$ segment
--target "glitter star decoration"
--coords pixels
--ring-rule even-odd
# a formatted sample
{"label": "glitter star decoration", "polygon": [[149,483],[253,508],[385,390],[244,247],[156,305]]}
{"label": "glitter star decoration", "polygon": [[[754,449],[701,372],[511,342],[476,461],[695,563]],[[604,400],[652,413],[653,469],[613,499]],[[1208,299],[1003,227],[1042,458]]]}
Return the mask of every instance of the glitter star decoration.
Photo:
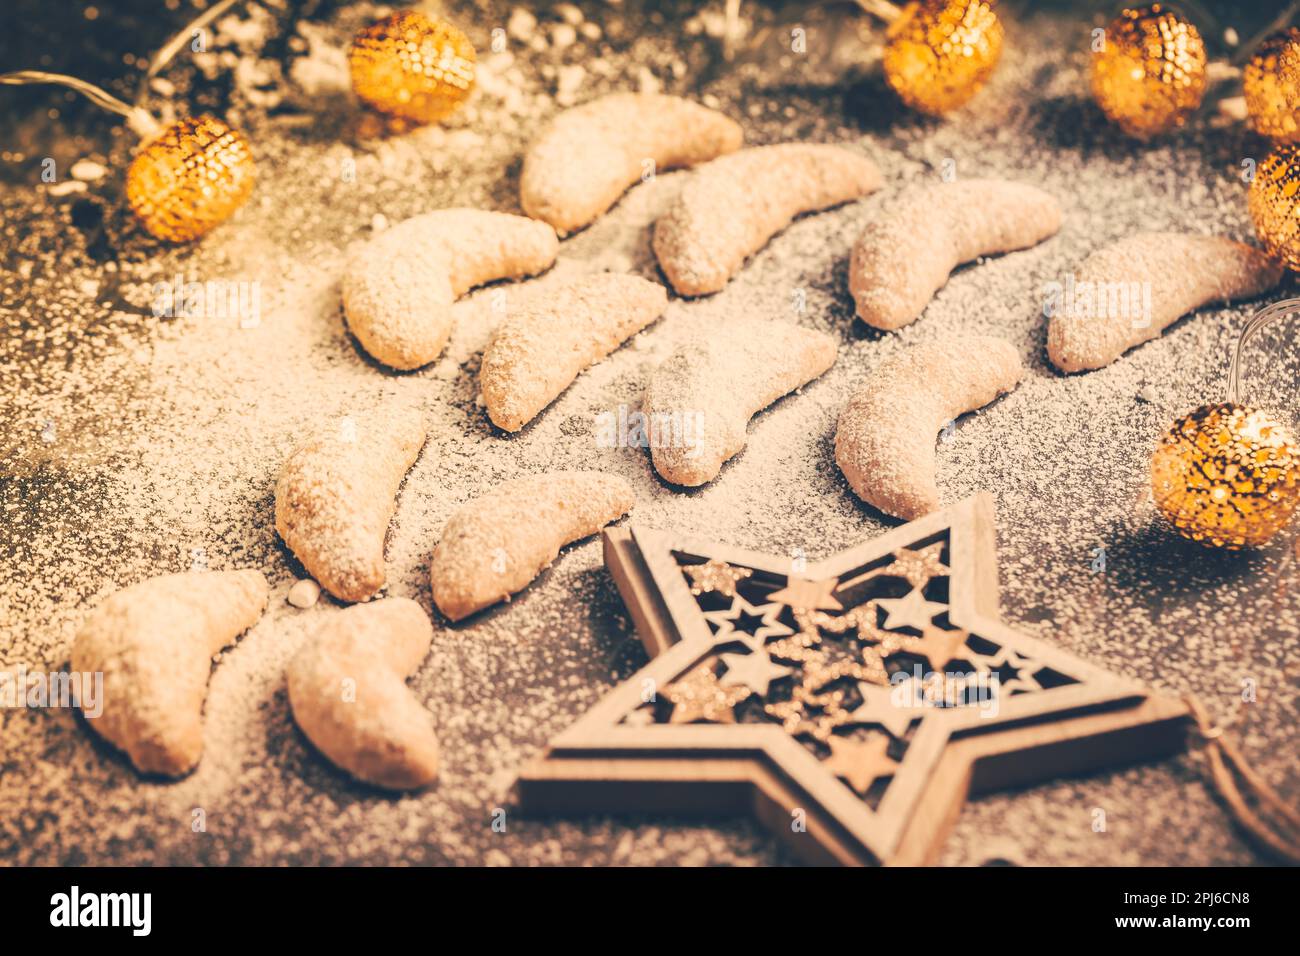
{"label": "glitter star decoration", "polygon": [[896,576],[907,580],[914,589],[923,589],[933,577],[948,576],[948,569],[941,559],[943,544],[938,543],[915,550],[899,549],[892,554],[893,561],[884,567],[871,570],[838,586],[840,590],[846,590],[864,581],[881,576]]}
{"label": "glitter star decoration", "polygon": [[[1184,745],[1187,704],[1164,698],[1061,650],[1058,642],[1025,636],[1000,623],[991,499],[981,495],[792,572],[788,558],[707,543],[685,543],[665,533],[625,526],[605,530],[605,559],[652,660],[587,713],[518,776],[524,807],[582,812],[679,813],[751,806],[798,855],[815,863],[923,863],[932,861],[973,779],[985,787],[1023,785],[1042,775],[1096,768],[1107,754],[1117,763],[1166,755]],[[1014,759],[1014,754],[1050,747],[1052,760]],[[787,822],[797,813],[806,825],[792,829]],[[647,704],[646,689],[660,688],[656,701]]]}
{"label": "glitter star decoration", "polygon": [[697,596],[714,592],[727,597],[734,597],[736,593],[736,585],[753,573],[750,569],[732,566],[723,561],[709,560],[703,564],[688,566],[684,569],[692,581],[691,593]]}
{"label": "glitter star decoration", "polygon": [[669,719],[671,723],[690,723],[696,721],[703,721],[719,723],[734,723],[733,707],[752,693],[748,687],[723,686],[711,668],[701,665],[686,676],[665,688],[664,695],[673,705],[672,713]]}
{"label": "glitter star decoration", "polygon": [[968,633],[962,630],[944,630],[927,624],[923,629],[921,637],[912,639],[902,645],[904,650],[925,658],[934,671],[942,671],[956,660],[966,659],[968,655],[967,645]]}

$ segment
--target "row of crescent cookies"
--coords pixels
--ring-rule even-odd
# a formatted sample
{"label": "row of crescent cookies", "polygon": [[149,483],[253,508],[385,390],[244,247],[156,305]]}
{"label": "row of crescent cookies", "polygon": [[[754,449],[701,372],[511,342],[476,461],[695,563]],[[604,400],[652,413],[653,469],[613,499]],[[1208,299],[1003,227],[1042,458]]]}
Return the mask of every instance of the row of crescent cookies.
{"label": "row of crescent cookies", "polygon": [[[562,113],[527,152],[521,183],[522,206],[533,218],[469,209],[440,210],[402,222],[366,244],[349,264],[342,290],[348,325],[367,353],[392,368],[415,369],[437,358],[449,338],[453,301],[478,284],[539,273],[555,262],[559,233],[580,229],[603,213],[648,170],[699,165],[654,231],[654,250],[673,289],[686,297],[716,292],[793,217],[860,198],[883,185],[878,169],[865,157],[835,146],[794,144],[742,149],[740,127],[720,114],[677,97],[618,93]],[[428,437],[419,414],[382,410],[346,429],[327,427],[294,450],[281,471],[275,492],[277,530],[311,575],[337,599],[357,604],[331,616],[288,667],[289,696],[296,722],[326,757],[356,778],[390,789],[422,788],[437,776],[437,743],[426,712],[404,684],[432,645],[432,625],[419,605],[402,597],[370,601],[385,584],[384,542],[400,486]],[[191,771],[202,754],[202,711],[212,655],[259,620],[269,593],[261,572],[245,570],[162,576],[119,591],[92,613],[75,641],[73,668],[105,673],[105,708],[90,726],[127,752],[140,771],[175,776]],[[836,459],[857,495],[891,515],[911,519],[938,507],[933,435],[944,423],[1013,389],[1023,374],[1020,357],[1009,343],[987,336],[965,336],[904,349],[880,365],[845,407],[836,436]],[[916,319],[956,266],[981,256],[1029,247],[1056,233],[1063,218],[1057,200],[1032,186],[1004,181],[964,181],[914,189],[866,229],[853,248],[849,281],[859,317],[874,327],[894,330]],[[594,471],[548,473],[505,482],[453,514],[432,557],[433,600],[447,617],[457,621],[522,589],[571,541],[588,536],[631,510],[633,490],[617,476]],[[744,446],[749,419],[764,406],[822,374],[837,357],[832,337],[785,322],[753,321],[725,342],[702,338],[677,350],[652,374],[642,407],[647,419],[704,409],[704,428],[690,445],[652,443],[653,466],[669,483],[704,485]],[[516,432],[561,394],[577,376],[655,320],[668,305],[664,287],[630,275],[594,274],[523,299],[496,330],[481,360],[480,385],[491,421]],[[1252,248],[1215,237],[1138,234],[1093,254],[1079,269],[1078,282],[1149,281],[1153,306],[1146,324],[1066,310],[1051,317],[1048,356],[1065,372],[1101,367],[1206,301],[1259,294],[1280,280],[1278,269]],[[1158,266],[1174,251],[1181,270]]]}
{"label": "row of crescent cookies", "polygon": [[[343,301],[349,327],[371,357],[396,369],[416,369],[438,358],[451,331],[453,301],[478,284],[538,274],[555,262],[559,236],[584,228],[612,207],[628,188],[655,170],[698,165],[654,229],[652,248],[673,291],[688,298],[719,292],[753,255],[797,216],[860,199],[883,186],[882,174],[867,157],[834,145],[790,144],[740,149],[743,132],[729,117],[676,96],[615,93],[561,113],[526,151],[521,178],[521,205],[530,217],[467,209],[442,210],[408,219],[357,251],[344,278]],[[963,336],[909,350],[882,364],[848,404],[837,442],[837,460],[857,495],[891,516],[912,519],[939,507],[931,440],[942,425],[1016,387],[1024,368],[1009,343],[989,336]],[[859,319],[880,330],[896,330],[916,320],[959,264],[1036,245],[1058,232],[1064,216],[1058,199],[1027,183],[974,179],[912,187],[866,228],[853,245],[848,281]],[[1151,305],[1140,314],[1096,307],[1082,297],[1052,312],[1047,337],[1051,362],[1065,373],[1101,368],[1207,302],[1257,296],[1278,284],[1283,270],[1259,250],[1223,237],[1137,232],[1095,252],[1076,270],[1076,288],[1145,287]],[[835,360],[835,343],[824,333],[783,322],[757,321],[720,341],[701,337],[679,348],[651,375],[641,408],[648,421],[675,421],[687,412],[708,411],[701,441],[688,447],[652,443],[653,466],[671,484],[697,487],[716,478],[724,462],[744,448],[747,420],[771,402],[822,374]],[[529,295],[527,287],[482,354],[480,389],[488,416],[501,430],[516,432],[537,416],[583,372],[658,318],[668,303],[663,287],[636,276],[601,273]]]}

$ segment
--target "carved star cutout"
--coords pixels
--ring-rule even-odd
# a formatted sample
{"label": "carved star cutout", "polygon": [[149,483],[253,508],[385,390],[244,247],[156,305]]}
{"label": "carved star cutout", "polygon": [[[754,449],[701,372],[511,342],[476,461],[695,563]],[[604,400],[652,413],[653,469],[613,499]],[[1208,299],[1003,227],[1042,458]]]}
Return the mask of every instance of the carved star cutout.
{"label": "carved star cutout", "polygon": [[948,610],[947,605],[926,600],[920,588],[915,588],[901,598],[888,598],[878,599],[877,604],[887,612],[883,627],[894,631],[906,625],[922,632],[930,627],[934,617]]}
{"label": "carved star cutout", "polygon": [[724,686],[745,686],[761,696],[767,696],[771,682],[791,674],[792,668],[773,662],[769,654],[764,650],[757,648],[747,654],[724,654],[719,657],[727,668],[719,682]]}
{"label": "carved star cutout", "polygon": [[1004,695],[1009,695],[1015,691],[1034,691],[1041,690],[1042,686],[1034,675],[1038,669],[1036,662],[1025,659],[1009,647],[1002,647],[996,654],[984,661],[989,670],[1002,674],[1008,670],[1015,672],[1013,677],[999,676],[997,692]]}
{"label": "carved star cutout", "polygon": [[706,664],[697,668],[680,680],[666,687],[662,693],[674,705],[670,721],[674,724],[683,724],[701,721],[720,723],[735,723],[733,707],[751,695],[748,687],[723,687],[711,667]]}
{"label": "carved star cutout", "polygon": [[842,603],[832,595],[839,585],[838,579],[833,578],[819,580],[799,579],[789,579],[785,587],[768,595],[770,601],[801,610],[842,610]]}
{"label": "carved star cutout", "polygon": [[[1184,746],[1188,706],[1106,672],[1062,650],[1062,642],[1018,633],[998,619],[991,498],[981,496],[936,512],[803,568],[792,581],[790,558],[710,543],[685,543],[670,533],[622,524],[604,531],[605,561],[653,660],[606,696],[518,775],[521,804],[544,811],[675,813],[716,806],[720,793],[746,804],[797,854],[813,863],[931,863],[972,779],[988,790],[1097,767],[1108,754],[1115,764],[1160,757]],[[931,671],[962,656],[979,677],[1008,676],[987,705],[965,694],[916,707],[897,707],[888,697],[886,661],[904,649],[923,657]],[[728,609],[706,611],[689,569],[710,564],[726,569],[733,586],[747,572],[773,584],[770,602],[754,606],[735,594]],[[946,605],[925,599],[921,577],[947,572]],[[645,709],[645,686],[663,687],[661,707]],[[1050,762],[1016,758],[1047,745],[1053,749]],[[724,641],[742,644],[752,653],[717,654]],[[787,824],[796,809],[809,825],[795,834]],[[654,722],[638,727],[624,720],[640,709]],[[1031,678],[1045,670],[1055,675],[1045,688]],[[845,589],[864,567],[879,572]],[[844,608],[805,606],[834,597]],[[866,738],[844,737],[849,728],[867,728]],[[895,597],[901,579],[913,586],[907,596]],[[791,671],[780,683],[768,664]],[[942,693],[961,682],[935,684]],[[745,721],[734,711],[744,701]],[[869,788],[879,800],[861,798]]]}
{"label": "carved star cutout", "polygon": [[704,618],[714,626],[715,640],[740,640],[753,647],[762,647],[769,638],[791,636],[795,631],[778,620],[783,608],[778,604],[753,605],[741,596],[736,594],[729,608],[703,612]]}
{"label": "carved star cutout", "polygon": [[733,566],[724,561],[710,560],[703,564],[686,566],[682,569],[692,580],[691,593],[696,596],[708,593],[717,593],[727,597],[735,597],[737,584],[751,576],[753,570],[746,568]]}
{"label": "carved star cutout", "polygon": [[827,741],[832,753],[823,763],[831,773],[844,780],[858,793],[865,795],[877,778],[894,775],[899,764],[887,755],[890,738],[880,735],[874,735],[865,741],[858,741],[842,737],[832,737]]}

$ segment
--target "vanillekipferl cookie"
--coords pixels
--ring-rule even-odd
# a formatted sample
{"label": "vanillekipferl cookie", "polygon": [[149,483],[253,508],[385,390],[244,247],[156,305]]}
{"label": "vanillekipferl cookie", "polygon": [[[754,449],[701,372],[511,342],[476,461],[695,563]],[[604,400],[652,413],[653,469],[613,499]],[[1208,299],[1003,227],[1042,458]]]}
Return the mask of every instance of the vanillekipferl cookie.
{"label": "vanillekipferl cookie", "polygon": [[342,296],[347,325],[363,349],[378,362],[399,370],[411,370],[430,363],[441,354],[453,326],[453,302],[472,288],[495,280],[520,278],[542,272],[554,263],[559,243],[553,227],[528,217],[468,208],[455,208],[415,216],[385,230],[352,254],[343,279]]}
{"label": "vanillekipferl cookie", "polygon": [[1210,303],[1257,297],[1278,285],[1284,268],[1258,249],[1223,237],[1172,233],[1144,232],[1123,238],[1092,253],[1081,264],[1076,275],[1047,306],[1050,313],[1047,340],[1048,355],[1055,367],[1068,373],[1100,368],[1116,360],[1127,350],[1156,337],[1180,317]]}
{"label": "vanillekipferl cookie", "polygon": [[607,211],[629,187],[662,171],[702,163],[738,149],[744,138],[739,124],[720,113],[683,98],[660,94],[614,93],[564,111],[555,118],[525,153],[520,181],[520,203],[528,215],[547,222],[563,235],[582,228]]}
{"label": "vanillekipferl cookie", "polygon": [[667,292],[660,284],[630,275],[603,273],[582,277],[555,287],[516,298],[519,309],[501,321],[483,355],[479,376],[481,392],[488,414],[495,425],[509,432],[518,431],[554,400],[588,367],[610,354],[625,341],[658,318],[667,306]]}
{"label": "vanillekipferl cookie", "polygon": [[[676,350],[652,374],[643,399],[643,410],[652,434],[649,440],[654,468],[666,481],[683,486],[700,486],[716,478],[725,462],[745,448],[749,420],[761,409],[821,375],[836,361],[836,342],[824,333],[783,322],[752,319],[729,324],[721,331],[697,336]],[[690,428],[673,423],[693,423]]]}
{"label": "vanillekipferl cookie", "polygon": [[413,409],[383,408],[328,422],[294,450],[283,465],[275,489],[275,528],[285,543],[321,587],[343,601],[363,601],[373,596],[386,582],[384,547],[388,525],[395,511],[397,490],[425,444],[426,430],[421,414]]}
{"label": "vanillekipferl cookie", "polygon": [[746,261],[798,215],[826,209],[860,198],[882,186],[881,172],[869,158],[835,145],[793,143],[745,149],[709,162],[689,174],[676,201],[654,227],[653,247],[660,265],[676,292],[687,297],[719,292]]}
{"label": "vanillekipferl cookie", "polygon": [[1060,231],[1063,213],[1057,198],[1029,184],[1000,180],[962,180],[911,188],[895,206],[868,224],[854,245],[849,270],[850,288],[859,318],[872,327],[885,330],[899,329],[917,319],[957,266],[980,257],[1032,247]]}
{"label": "vanillekipferl cookie", "polygon": [[506,481],[466,504],[451,516],[435,549],[430,572],[434,603],[453,622],[507,598],[525,587],[556,558],[562,545],[591,535],[631,510],[635,499],[630,485],[623,478],[594,471],[559,471]]}
{"label": "vanillekipferl cookie", "polygon": [[421,788],[436,779],[440,752],[429,714],[405,683],[426,657],[434,634],[428,617],[418,604],[406,598],[391,598],[355,606],[330,615],[291,661],[287,670],[288,695],[295,722],[321,753],[336,765],[358,779],[386,789],[405,790]]}
{"label": "vanillekipferl cookie", "polygon": [[925,343],[904,349],[880,364],[849,400],[840,416],[835,439],[835,459],[854,492],[863,500],[889,515],[912,521],[940,507],[936,476],[935,435],[947,422],[987,404],[1015,388],[1024,373],[1020,357],[1011,343],[991,336],[954,336],[941,342]]}
{"label": "vanillekipferl cookie", "polygon": [[199,762],[203,749],[203,708],[214,656],[260,620],[270,594],[265,576],[258,570],[182,572],[154,577],[122,589],[103,600],[87,618],[75,637],[71,658],[72,673],[103,674],[102,713],[87,716],[87,724],[102,737],[125,752],[138,771],[175,777],[189,773]]}

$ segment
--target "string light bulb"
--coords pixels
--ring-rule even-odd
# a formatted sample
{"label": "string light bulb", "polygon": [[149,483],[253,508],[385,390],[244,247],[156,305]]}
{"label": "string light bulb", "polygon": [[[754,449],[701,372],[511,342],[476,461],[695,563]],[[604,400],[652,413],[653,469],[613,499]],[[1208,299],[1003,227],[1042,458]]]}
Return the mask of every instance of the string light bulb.
{"label": "string light bulb", "polygon": [[886,81],[904,103],[915,110],[933,115],[941,115],[963,106],[987,81],[999,61],[1005,33],[990,0],[918,0],[903,10],[890,26],[882,67]]}
{"label": "string light bulb", "polygon": [[1300,138],[1300,125],[1296,122],[1300,112],[1300,28],[1293,27],[1269,37],[1262,42],[1243,70],[1243,91],[1251,126],[1258,133],[1279,142],[1291,142]]}
{"label": "string light bulb", "polygon": [[1106,27],[1103,46],[1092,56],[1091,87],[1094,98],[1107,117],[1133,138],[1147,139],[1182,125],[1190,114],[1200,107],[1208,85],[1208,65],[1204,42],[1194,24],[1164,4],[1158,3],[1126,9]]}
{"label": "string light bulb", "polygon": [[398,119],[423,124],[439,121],[459,108],[474,87],[476,55],[474,47],[465,34],[453,25],[414,10],[402,10],[380,19],[358,33],[349,48],[348,57],[352,86],[358,97],[376,111]]}
{"label": "string light bulb", "polygon": [[55,84],[74,90],[102,108],[121,116],[141,141],[126,176],[127,203],[145,229],[156,238],[175,243],[196,240],[233,215],[253,191],[256,164],[245,136],[212,116],[187,117],[163,126],[141,105],[149,82],[201,30],[233,7],[240,0],[219,0],[187,25],[154,55],[140,84],[135,106],[128,104],[99,87],[72,76],[28,70],[0,74],[1,85]]}
{"label": "string light bulb", "polygon": [[246,200],[254,187],[255,165],[250,147],[242,134],[212,116],[179,119],[142,144],[127,172],[126,189],[128,204],[148,232],[160,239],[177,243],[195,240],[232,215]]}
{"label": "string light bulb", "polygon": [[243,135],[214,117],[183,118],[163,127],[143,108],[127,104],[100,88],[71,76],[29,70],[0,74],[0,85],[56,84],[76,90],[101,107],[125,117],[127,126],[143,139],[126,175],[127,203],[145,229],[156,238],[175,243],[193,241],[230,217],[248,199],[255,181],[255,165],[251,150]]}
{"label": "string light bulb", "polygon": [[1174,423],[1156,447],[1151,460],[1152,496],[1161,515],[1181,536],[1209,546],[1231,550],[1264,545],[1289,524],[1300,499],[1300,447],[1286,425],[1268,413],[1239,401],[1243,347],[1268,323],[1296,312],[1300,299],[1289,299],[1264,308],[1243,329],[1230,364],[1227,401],[1200,407]]}
{"label": "string light bulb", "polygon": [[1259,237],[1269,252],[1293,271],[1300,272],[1300,172],[1300,144],[1289,143],[1280,145],[1257,165],[1247,193],[1248,207]]}

